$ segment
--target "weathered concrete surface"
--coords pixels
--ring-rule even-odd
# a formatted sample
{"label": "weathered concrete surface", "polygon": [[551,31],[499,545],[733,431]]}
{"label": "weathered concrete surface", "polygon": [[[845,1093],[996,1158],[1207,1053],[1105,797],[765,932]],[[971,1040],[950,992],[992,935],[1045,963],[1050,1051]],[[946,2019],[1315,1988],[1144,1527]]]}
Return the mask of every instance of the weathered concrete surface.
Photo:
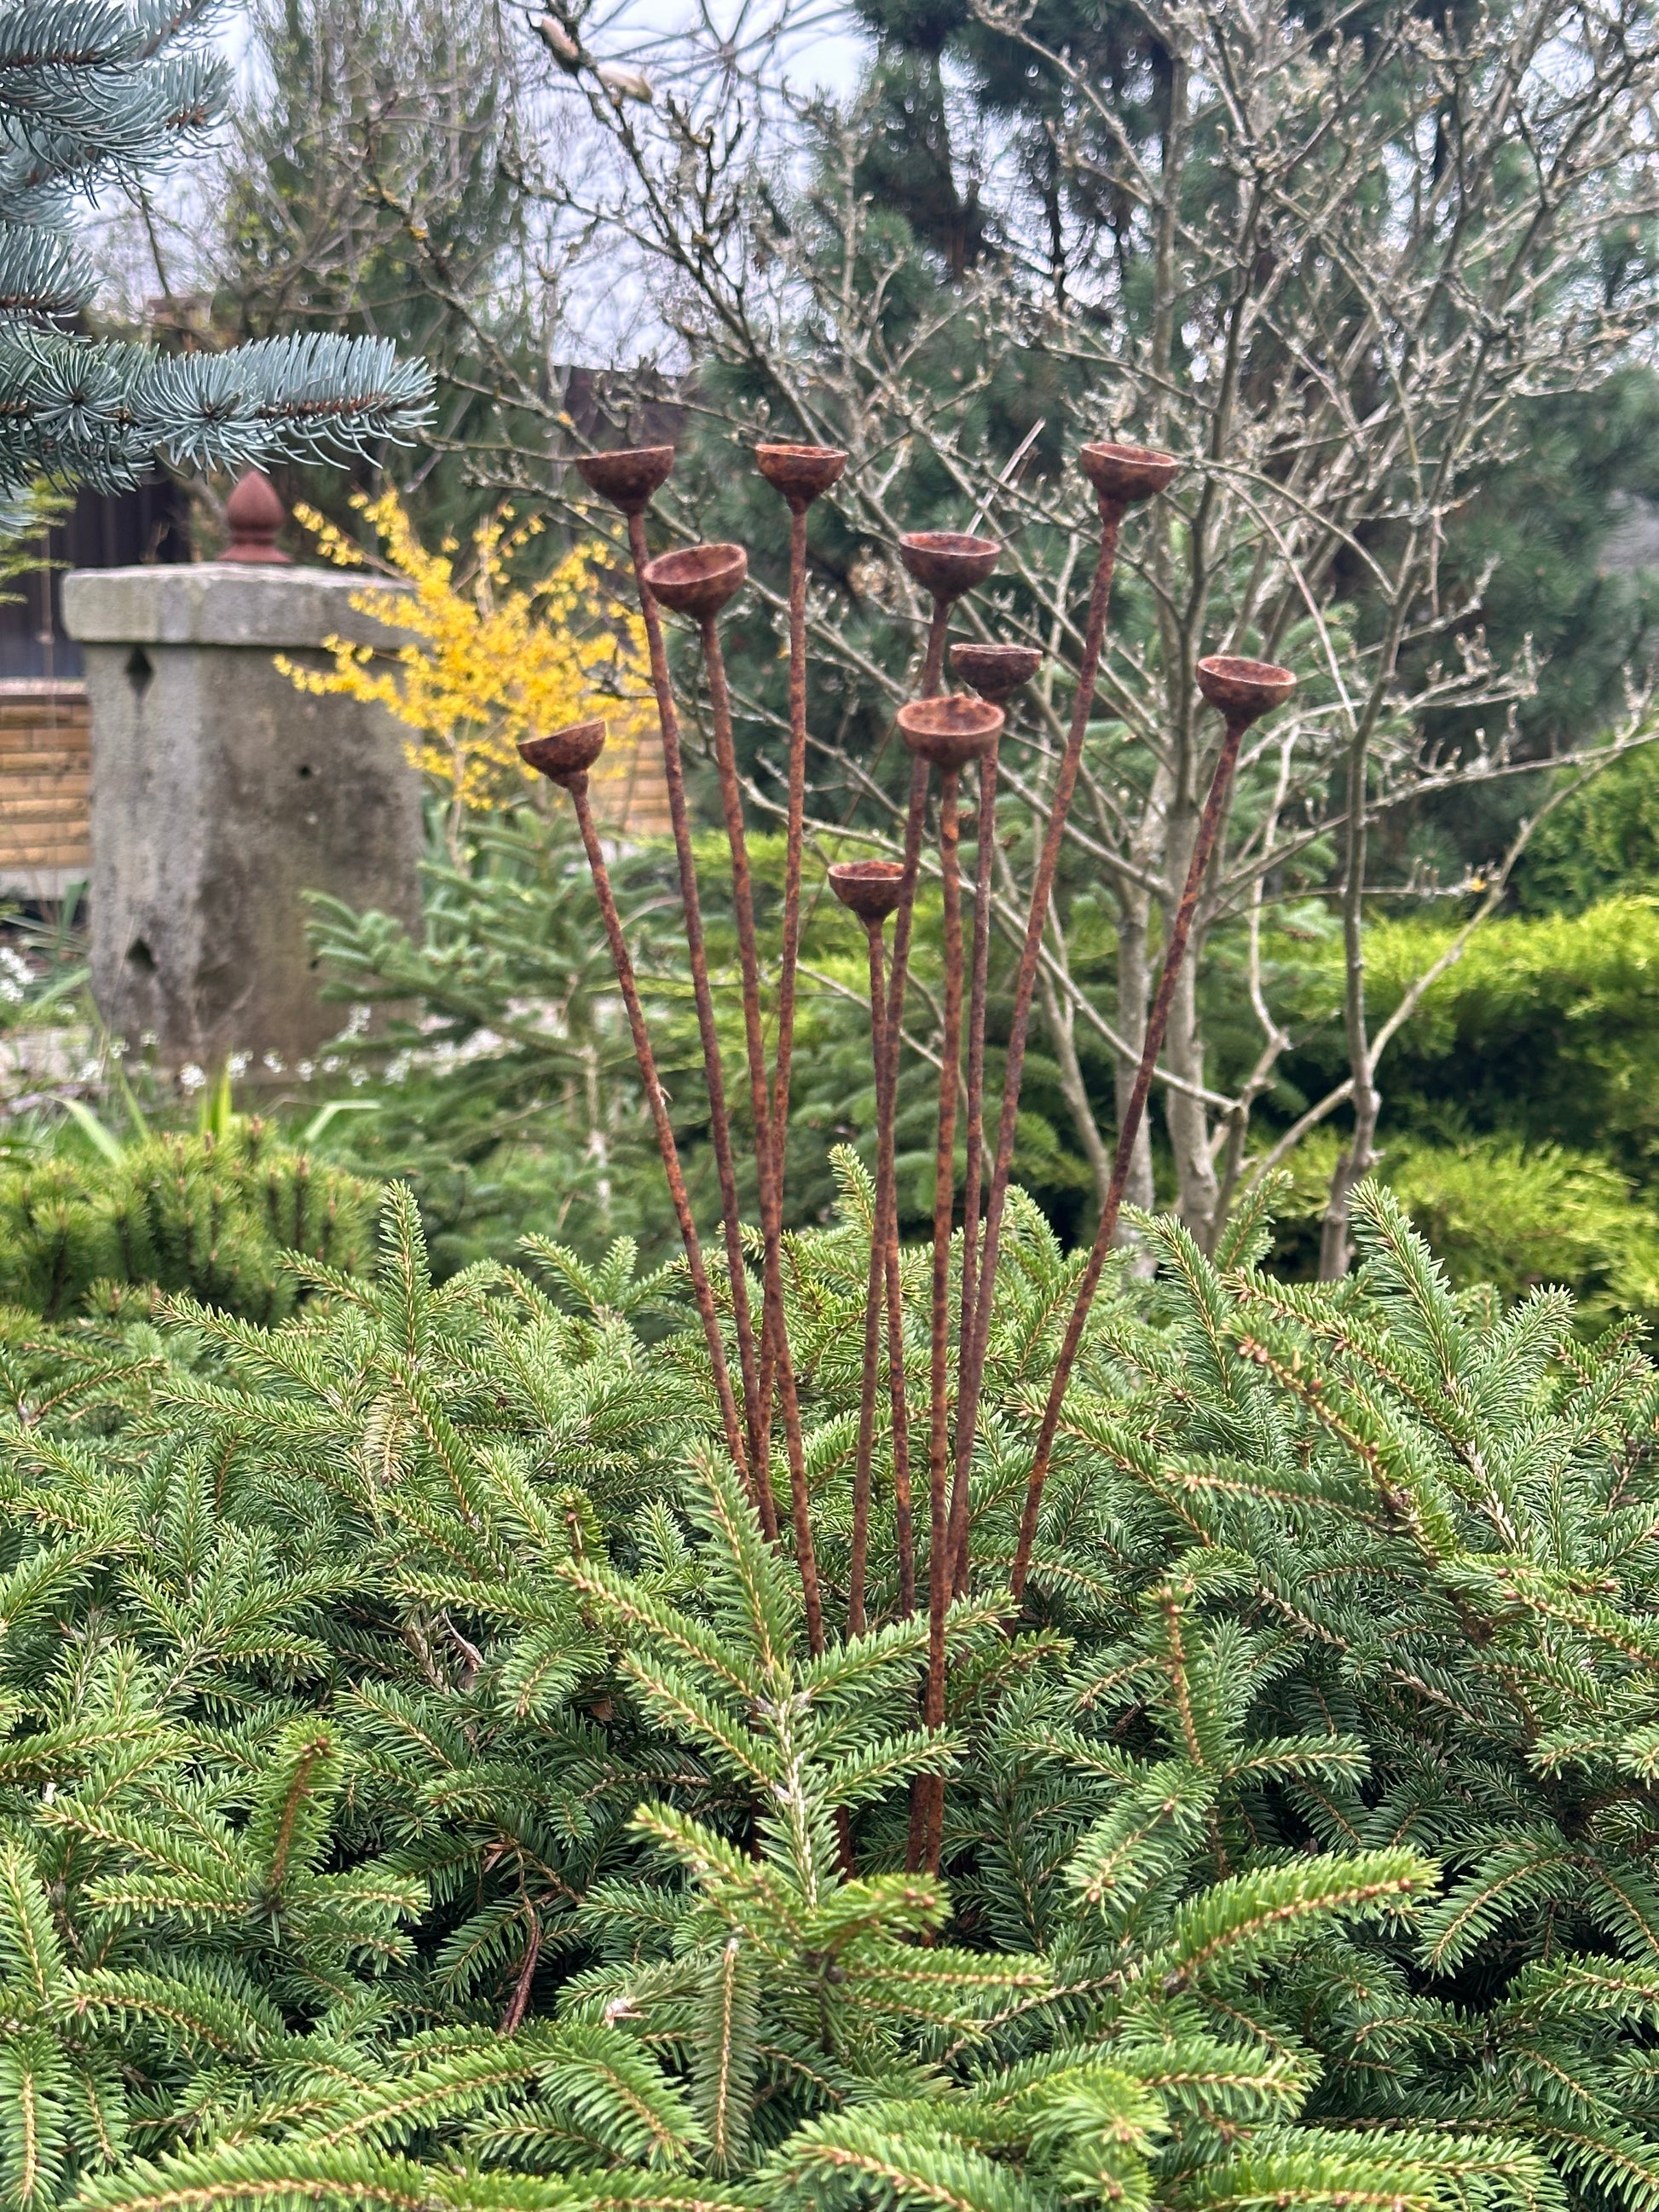
{"label": "weathered concrete surface", "polygon": [[304,892],[317,890],[419,921],[420,779],[406,763],[398,727],[381,708],[301,695],[271,663],[279,650],[302,665],[327,665],[321,641],[335,633],[382,644],[388,635],[349,611],[349,596],[362,580],[324,571],[217,563],[74,572],[64,580],[64,623],[83,646],[91,717],[91,910],[94,996],[110,1030],[136,1044],[151,1038],[163,1064],[213,1069],[232,1053],[303,1060],[342,1026],[343,1009],[323,1005],[306,942]]}

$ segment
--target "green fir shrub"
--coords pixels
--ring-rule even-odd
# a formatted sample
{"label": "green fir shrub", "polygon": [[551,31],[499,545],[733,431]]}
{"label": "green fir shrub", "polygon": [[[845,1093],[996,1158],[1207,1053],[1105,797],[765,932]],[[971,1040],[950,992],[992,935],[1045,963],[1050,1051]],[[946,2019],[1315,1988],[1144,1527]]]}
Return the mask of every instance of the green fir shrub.
{"label": "green fir shrub", "polygon": [[[927,1630],[879,1587],[870,1633],[840,1632],[869,1192],[845,1158],[841,1218],[791,1240],[787,1286],[832,1635],[820,1657],[805,1650],[798,1579],[714,1456],[718,1425],[700,1336],[659,1328],[678,1286],[620,1244],[600,1267],[542,1245],[530,1273],[480,1266],[434,1285],[408,1195],[391,1196],[375,1280],[301,1267],[317,1295],[274,1332],[179,1297],[152,1319],[14,1337],[0,1352],[0,1680],[8,1725],[0,1744],[0,2184],[11,2204],[154,2212],[276,2205],[738,2212],[873,2203],[938,2212],[1048,2212],[1049,2208],[1649,2208],[1659,2194],[1659,1814],[1652,1793],[1659,1729],[1659,1376],[1626,1334],[1579,1344],[1567,1297],[1452,1291],[1386,1193],[1363,1191],[1364,1267],[1340,1286],[1286,1286],[1260,1271],[1261,1222],[1208,1263],[1176,1224],[1144,1220],[1160,1279],[1119,1278],[1091,1321],[1018,1616],[1003,1586],[1042,1387],[1076,1269],[1029,1202],[1012,1207],[972,1498],[975,1582],[951,1611],[946,1724],[916,1724]],[[907,1869],[906,1785],[945,1773],[944,1875]],[[885,1484],[872,1562],[892,1557]]]}
{"label": "green fir shrub", "polygon": [[371,1249],[376,1196],[374,1186],[286,1144],[274,1127],[254,1118],[234,1118],[217,1133],[159,1133],[85,1158],[54,1157],[0,1168],[0,1299],[53,1320],[114,1302],[131,1286],[190,1293],[209,1305],[269,1326],[291,1313],[298,1285],[282,1261],[293,1251],[348,1272],[361,1268]]}

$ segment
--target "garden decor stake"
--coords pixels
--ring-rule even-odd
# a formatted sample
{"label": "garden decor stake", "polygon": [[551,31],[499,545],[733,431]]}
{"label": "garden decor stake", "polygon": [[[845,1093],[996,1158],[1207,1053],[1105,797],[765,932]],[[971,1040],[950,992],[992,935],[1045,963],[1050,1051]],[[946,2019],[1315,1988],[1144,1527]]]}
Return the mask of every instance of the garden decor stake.
{"label": "garden decor stake", "polygon": [[1212,853],[1244,730],[1290,696],[1297,680],[1290,671],[1274,665],[1226,656],[1200,660],[1196,672],[1200,693],[1224,716],[1224,737],[1200,823],[1182,896],[1172,925],[1159,985],[1148,1018],[1142,1054],[1121,1124],[1111,1178],[1090,1258],[1078,1289],[1047,1400],[1028,1484],[1012,1579],[1015,1599],[1024,1596],[1038,1514],[1062,1404],[1090,1310],[1113,1238],[1133,1154],[1197,905]]}
{"label": "garden decor stake", "polygon": [[[906,823],[902,877],[896,910],[883,1039],[885,1063],[878,1078],[878,1224],[884,1239],[896,1247],[896,1121],[899,1063],[910,941],[927,803],[928,763],[923,753],[915,752]],[[1001,551],[998,542],[956,532],[919,532],[900,538],[900,560],[933,600],[921,680],[921,700],[936,697],[941,683],[950,611],[957,600],[990,576]],[[902,1388],[902,1378],[889,1377],[893,1388]],[[908,1573],[914,1588],[913,1562]]]}
{"label": "garden decor stake", "polygon": [[[971,1347],[980,1207],[982,1177],[985,1034],[1000,738],[994,739],[979,763],[975,907],[966,1089],[966,1172],[963,1222],[958,1358],[958,1415]],[[989,702],[1000,707],[1034,677],[1042,660],[1040,649],[1012,644],[958,642],[949,649],[951,671]],[[957,1458],[950,1512],[950,1542],[958,1590],[965,1585],[969,1458],[967,1431],[959,1419]]]}
{"label": "garden decor stake", "polygon": [[[800,927],[800,900],[806,745],[806,515],[812,503],[839,480],[848,456],[837,449],[810,445],[770,444],[757,447],[755,459],[761,474],[784,497],[791,514],[788,595],[790,747],[787,779],[785,885],[778,997],[778,1024],[772,1103],[773,1126],[778,1133],[778,1199],[781,1210],[787,1170],[787,1139]],[[770,1337],[763,1330],[760,1396],[763,1427],[768,1426],[775,1380],[775,1353]]]}
{"label": "garden decor stake", "polygon": [[[914,1557],[902,1324],[896,1243],[890,1249],[880,1235],[873,1203],[865,1316],[859,1426],[855,1456],[853,1522],[848,1583],[848,1626],[850,1635],[865,1633],[868,1539],[876,1397],[878,1376],[883,1271],[886,1270],[890,1361],[894,1374],[892,1448],[896,1547],[901,1563],[908,1563],[913,1585],[900,1580],[900,1608],[908,1616],[914,1609]],[[873,860],[832,864],[827,873],[832,892],[865,927],[869,966],[872,1062],[880,1121],[885,993],[883,928],[897,902],[902,872],[901,862]]]}
{"label": "garden decor stake", "polygon": [[[945,1621],[952,1585],[946,1480],[951,1462],[950,1401],[950,1322],[955,1143],[960,1072],[963,958],[957,796],[962,768],[985,759],[1000,736],[1006,719],[1000,707],[963,695],[926,699],[902,708],[896,719],[901,735],[917,759],[940,774],[939,843],[943,889],[945,992],[937,1121],[931,1299],[929,1463],[929,1656],[923,1722],[931,1731],[944,1726]],[[930,1775],[917,1779],[909,1864],[937,1871],[943,1778]]]}
{"label": "garden decor stake", "polygon": [[[755,458],[761,474],[786,499],[791,515],[788,588],[790,754],[788,767],[785,886],[778,1003],[778,1025],[773,1096],[774,1124],[780,1132],[787,1131],[799,935],[806,740],[806,516],[811,505],[840,479],[848,457],[843,451],[816,446],[775,444],[757,447]],[[784,1165],[781,1156],[779,1168],[781,1188]]]}
{"label": "garden decor stake", "polygon": [[527,764],[564,788],[572,799],[629,1024],[665,1177],[681,1234],[694,1295],[709,1354],[728,1450],[745,1480],[750,1474],[712,1288],[708,1276],[633,969],[589,800],[587,772],[605,745],[606,732],[603,720],[592,720],[521,743],[519,750]]}
{"label": "garden decor stake", "polygon": [[760,1431],[759,1375],[752,1328],[720,1052],[713,1006],[685,792],[678,724],[657,605],[644,575],[650,561],[643,518],[651,499],[673,470],[673,447],[658,447],[594,454],[577,459],[577,470],[592,489],[617,506],[626,518],[629,547],[646,632],[659,719],[702,1053],[709,1100],[710,1131],[722,1204],[723,1226],[749,1440],[750,1486],[769,1540],[778,1533],[768,1459]]}
{"label": "garden decor stake", "polygon": [[[1079,465],[1096,491],[1101,521],[1101,542],[1085,627],[1073,713],[1035,877],[1013,997],[997,1141],[980,1254],[971,1343],[958,1402],[958,1449],[964,1471],[970,1464],[989,1335],[1001,1222],[1010,1179],[1031,1004],[1063,832],[1075,786],[1101,660],[1121,526],[1128,506],[1166,489],[1180,465],[1172,455],[1133,446],[1097,442],[1082,448]],[[965,1580],[965,1560],[958,1562],[957,1577]]]}
{"label": "garden decor stake", "polygon": [[[731,702],[717,627],[720,611],[747,579],[747,556],[742,547],[727,544],[704,544],[661,556],[644,570],[643,582],[654,599],[697,622],[710,702],[715,755],[730,854],[763,1243],[763,1358],[775,1370],[784,1431],[799,1571],[801,1577],[810,1648],[816,1655],[824,1649],[821,1594],[817,1569],[798,1398],[785,1317],[781,1255],[781,1124],[774,1127],[761,1018],[760,973],[753,913],[752,884],[736,761]],[[757,1425],[761,1467],[769,1467],[770,1396],[763,1367]]]}

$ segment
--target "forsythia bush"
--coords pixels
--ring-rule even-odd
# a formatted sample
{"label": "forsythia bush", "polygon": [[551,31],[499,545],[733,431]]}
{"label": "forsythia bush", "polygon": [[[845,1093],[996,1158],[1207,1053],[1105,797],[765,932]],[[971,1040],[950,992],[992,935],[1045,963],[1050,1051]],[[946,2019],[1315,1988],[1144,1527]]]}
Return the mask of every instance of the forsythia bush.
{"label": "forsythia bush", "polygon": [[[302,668],[279,656],[277,664],[301,690],[380,703],[415,734],[409,758],[444,788],[457,815],[507,793],[529,775],[516,750],[520,740],[619,704],[629,712],[643,695],[644,623],[609,587],[604,548],[581,544],[562,557],[541,582],[531,588],[512,582],[514,567],[544,529],[539,517],[516,523],[510,507],[479,525],[473,536],[467,578],[457,581],[455,540],[434,553],[424,550],[397,494],[391,491],[373,501],[360,494],[354,501],[380,540],[386,566],[401,586],[370,586],[351,597],[353,610],[411,637],[394,654],[331,638],[331,671]],[[296,509],[325,557],[343,569],[365,566],[362,550],[314,509]]]}
{"label": "forsythia bush", "polygon": [[[1001,1589],[1044,1375],[1075,1271],[1029,1205],[1012,1207],[973,1505],[982,1579],[952,1610],[946,1726],[916,1725],[926,1626],[880,1601],[872,1632],[805,1654],[796,1578],[712,1456],[714,1407],[696,1333],[662,1328],[675,1280],[538,1247],[532,1274],[483,1266],[434,1287],[407,1197],[389,1200],[378,1281],[303,1268],[319,1295],[270,1333],[179,1298],[159,1323],[10,1331],[0,1353],[5,1528],[0,1607],[0,2184],[10,2205],[150,2212],[270,2206],[762,2212],[870,2203],[923,2212],[1299,2207],[1401,2212],[1659,2203],[1659,1376],[1626,1336],[1576,1344],[1565,1298],[1452,1295],[1386,1194],[1364,1194],[1364,1268],[1339,1287],[1286,1287],[1259,1272],[1263,1228],[1243,1225],[1212,1265],[1172,1224],[1145,1224],[1164,1273],[1097,1306],[1019,1619]],[[845,1567],[869,1191],[845,1160],[841,1222],[792,1241],[787,1278],[830,1613]],[[945,1875],[905,1870],[907,1784],[946,1774]]]}

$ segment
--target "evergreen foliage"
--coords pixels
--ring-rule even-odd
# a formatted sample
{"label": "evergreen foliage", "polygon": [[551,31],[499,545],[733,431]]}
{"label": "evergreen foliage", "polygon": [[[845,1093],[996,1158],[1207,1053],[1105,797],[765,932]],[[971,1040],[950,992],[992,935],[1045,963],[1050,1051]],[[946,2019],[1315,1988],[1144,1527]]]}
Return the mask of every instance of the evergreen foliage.
{"label": "evergreen foliage", "polygon": [[[12,1340],[3,1358],[6,1739],[0,1745],[0,2172],[9,2203],[129,2212],[263,2204],[781,2209],[855,2203],[996,2212],[1055,2206],[1650,2208],[1659,2191],[1659,1930],[1654,1434],[1659,1376],[1626,1337],[1577,1346],[1566,1298],[1453,1295],[1385,1194],[1364,1192],[1364,1267],[1340,1287],[1287,1287],[1260,1272],[1260,1221],[1209,1264],[1176,1225],[1145,1221],[1164,1272],[1097,1307],[1045,1507],[1025,1615],[996,1587],[1073,1267],[1028,1204],[1010,1224],[974,1510],[979,1583],[953,1609],[947,1723],[932,1738],[915,1725],[925,1629],[881,1607],[871,1633],[805,1655],[796,1577],[711,1458],[715,1405],[695,1331],[646,1342],[674,1287],[621,1246],[597,1269],[543,1245],[538,1272],[477,1267],[434,1288],[407,1194],[388,1199],[377,1280],[302,1267],[318,1297],[270,1333],[180,1297],[157,1320]],[[848,1161],[842,1219],[791,1241],[788,1278],[827,1585],[842,1573],[868,1189]],[[947,1773],[945,1877],[905,1871],[904,1782]]]}
{"label": "evergreen foliage", "polygon": [[68,328],[91,302],[93,275],[72,234],[76,203],[131,185],[197,143],[224,104],[227,70],[205,43],[221,13],[216,0],[8,0],[0,12],[0,489],[15,497],[40,478],[115,489],[139,480],[159,452],[185,467],[228,470],[281,456],[329,458],[409,433],[424,419],[430,379],[418,364],[398,362],[391,343],[324,333],[231,350],[164,356],[141,343],[87,337]]}
{"label": "evergreen foliage", "polygon": [[370,1251],[375,1194],[368,1182],[293,1149],[267,1123],[239,1117],[216,1133],[155,1134],[125,1147],[112,1141],[91,1160],[62,1155],[0,1169],[0,1301],[55,1320],[95,1306],[120,1308],[125,1291],[144,1287],[190,1293],[211,1306],[269,1325],[292,1311],[297,1284],[282,1262],[293,1251],[347,1271],[361,1268]]}

